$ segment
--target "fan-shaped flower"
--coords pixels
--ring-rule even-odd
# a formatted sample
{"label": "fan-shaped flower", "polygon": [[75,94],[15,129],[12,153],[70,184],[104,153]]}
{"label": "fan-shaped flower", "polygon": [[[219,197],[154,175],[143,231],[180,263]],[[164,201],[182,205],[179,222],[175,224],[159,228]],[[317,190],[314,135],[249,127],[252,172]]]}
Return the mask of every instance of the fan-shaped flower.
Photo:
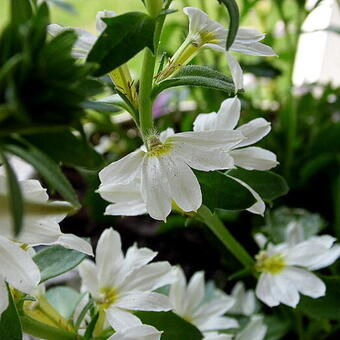
{"label": "fan-shaped flower", "polygon": [[189,33],[185,41],[170,60],[168,66],[160,75],[159,80],[165,79],[177,71],[183,66],[187,64],[199,53],[200,49],[204,47],[211,48],[226,54],[235,86],[238,90],[243,88],[243,74],[240,65],[230,51],[257,56],[276,56],[275,52],[268,46],[259,42],[266,36],[255,29],[249,28],[239,28],[235,40],[229,50],[226,52],[226,40],[228,32],[221,24],[209,18],[207,14],[201,10],[193,7],[185,7],[184,12],[189,18]]}
{"label": "fan-shaped flower", "polygon": [[2,217],[1,226],[1,232],[3,236],[21,243],[32,246],[41,245],[51,245],[58,244],[66,248],[74,249],[87,254],[92,255],[92,248],[90,244],[84,240],[72,234],[65,234],[61,232],[59,224],[66,216],[68,213],[60,212],[50,213],[46,213],[43,208],[41,211],[38,209],[29,210],[30,205],[39,204],[52,208],[54,204],[69,206],[68,202],[48,202],[48,196],[45,189],[41,186],[40,181],[34,180],[23,180],[19,182],[24,200],[24,204],[27,208],[24,215],[22,231],[15,237],[13,231],[9,207],[6,203],[7,197],[7,180],[5,176],[0,175],[0,195],[4,200],[0,208]]}
{"label": "fan-shaped flower", "polygon": [[199,272],[195,273],[187,285],[185,276],[183,271],[178,267],[176,273],[177,277],[177,281],[171,285],[169,296],[174,308],[174,312],[197,327],[201,331],[204,333],[205,339],[210,339],[210,336],[215,336],[217,330],[224,330],[238,327],[238,322],[234,319],[223,316],[232,306],[235,302],[234,298],[215,288],[212,298],[206,300],[206,295],[204,277],[204,272]]}
{"label": "fan-shaped flower", "polygon": [[[243,141],[231,148],[228,154],[233,158],[235,166],[250,170],[268,170],[274,167],[278,164],[275,154],[269,151],[259,147],[250,146],[265,137],[270,132],[271,127],[269,122],[262,118],[258,118],[242,125],[235,130],[240,132],[245,138]],[[206,114],[199,114],[194,122],[194,131],[200,132],[203,131],[213,131],[222,130],[231,131],[235,129],[240,117],[241,104],[239,98],[236,97],[227,99],[222,103],[219,111]],[[239,179],[231,177],[246,187],[253,195],[257,201],[253,206],[248,209],[250,212],[263,215],[265,208],[265,204],[259,195],[248,185]]]}
{"label": "fan-shaped flower", "polygon": [[124,331],[130,328],[141,325],[141,321],[134,315],[130,312],[135,310],[152,311],[168,311],[172,307],[168,298],[164,295],[153,292],[154,290],[173,282],[174,278],[171,267],[168,262],[158,262],[147,264],[158,254],[147,248],[137,248],[135,245],[129,248],[125,256],[121,249],[121,240],[119,234],[112,229],[106,229],[100,237],[96,250],[96,264],[89,260],[83,261],[79,267],[83,290],[89,292],[95,301],[99,309],[100,313],[104,314],[105,318],[116,331]]}
{"label": "fan-shaped flower", "polygon": [[340,245],[333,245],[336,239],[328,235],[316,236],[304,241],[292,244],[288,243],[283,243],[275,245],[269,243],[266,249],[261,251],[256,257],[257,261],[256,268],[261,274],[256,289],[256,296],[262,301],[269,306],[276,306],[282,303],[295,308],[300,299],[299,294],[307,295],[313,298],[317,298],[325,295],[326,287],[322,280],[315,275],[310,271],[323,268],[333,263],[340,255]]}
{"label": "fan-shaped flower", "polygon": [[[124,196],[122,192],[126,191],[126,195],[131,195],[140,202],[141,195],[150,216],[156,219],[165,220],[171,211],[173,202],[185,212],[197,211],[203,202],[199,183],[191,168],[204,171],[208,171],[234,168],[234,161],[227,151],[240,143],[244,138],[241,132],[220,130],[212,131],[186,132],[175,134],[172,129],[168,129],[159,135],[153,135],[148,138],[148,147],[144,146],[121,159],[111,164],[102,170],[99,175],[101,181],[101,185],[98,191],[103,197],[111,202],[119,203],[124,201]],[[140,194],[136,190],[130,191],[133,181],[137,182],[141,178]],[[114,196],[109,193],[118,190],[122,193]],[[107,214],[114,207],[108,207]],[[139,211],[143,210],[142,204]]]}

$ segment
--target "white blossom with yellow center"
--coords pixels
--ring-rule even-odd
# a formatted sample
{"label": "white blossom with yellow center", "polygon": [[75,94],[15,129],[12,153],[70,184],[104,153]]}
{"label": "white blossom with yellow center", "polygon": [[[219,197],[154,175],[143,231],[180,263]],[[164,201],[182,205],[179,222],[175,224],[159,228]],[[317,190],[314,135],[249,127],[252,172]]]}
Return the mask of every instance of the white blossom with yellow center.
{"label": "white blossom with yellow center", "polygon": [[[170,214],[173,202],[186,213],[196,211],[202,205],[202,196],[200,186],[196,177],[191,168],[203,171],[229,169],[234,167],[234,159],[228,154],[230,150],[245,139],[240,131],[235,131],[215,130],[217,131],[186,132],[175,134],[172,129],[168,129],[159,135],[151,135],[148,139],[148,144],[104,168],[99,175],[101,182],[98,192],[107,200],[115,204],[108,207],[106,214],[117,214],[120,210],[116,208],[122,208],[122,214],[136,215],[146,210],[154,219],[163,220]],[[126,202],[127,209],[123,209]]]}
{"label": "white blossom with yellow center", "polygon": [[116,331],[122,332],[142,324],[141,321],[131,312],[136,310],[149,311],[167,311],[172,308],[169,299],[164,295],[153,292],[155,290],[173,282],[174,278],[170,264],[167,262],[158,262],[147,264],[158,254],[147,248],[137,248],[135,245],[129,248],[125,256],[122,251],[120,235],[112,229],[107,229],[102,234],[98,242],[96,250],[96,263],[89,260],[83,261],[79,267],[79,271],[82,281],[82,290],[90,293],[105,318]]}
{"label": "white blossom with yellow center", "polygon": [[296,243],[289,242],[276,245],[269,244],[265,250],[261,250],[256,257],[256,268],[261,274],[256,289],[256,294],[258,298],[270,307],[276,306],[282,303],[295,308],[300,298],[299,294],[307,295],[313,298],[318,298],[325,295],[326,290],[325,283],[310,271],[323,268],[333,263],[340,255],[340,245],[333,245],[336,239],[328,235],[311,237],[310,239]]}

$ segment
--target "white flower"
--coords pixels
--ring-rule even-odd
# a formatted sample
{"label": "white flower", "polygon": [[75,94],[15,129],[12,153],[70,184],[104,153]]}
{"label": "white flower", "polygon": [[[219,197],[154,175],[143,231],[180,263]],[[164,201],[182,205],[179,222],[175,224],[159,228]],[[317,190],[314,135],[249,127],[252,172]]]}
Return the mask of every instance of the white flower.
{"label": "white flower", "polygon": [[[111,164],[102,170],[99,175],[101,181],[101,185],[98,191],[103,197],[111,202],[122,202],[124,189],[128,195],[136,195],[130,199],[137,199],[140,203],[140,195],[145,203],[147,212],[155,219],[164,220],[170,214],[173,200],[184,212],[196,211],[202,205],[202,196],[199,183],[191,168],[204,171],[208,171],[234,168],[234,161],[227,151],[240,143],[244,138],[241,132],[224,130],[175,133],[172,129],[168,129],[159,135],[148,137],[148,150],[144,146],[121,159]],[[138,183],[138,178],[141,178],[141,194],[136,191],[132,193],[129,191],[133,186],[132,182]],[[123,193],[110,196],[110,188]],[[140,206],[139,213],[144,208]]]}
{"label": "white flower", "polygon": [[[236,166],[249,170],[268,170],[274,167],[278,164],[275,154],[269,151],[259,147],[250,146],[265,137],[271,131],[271,126],[269,122],[262,118],[258,118],[242,125],[235,130],[241,133],[245,138],[243,141],[232,147],[228,153],[233,159]],[[233,131],[235,128],[240,118],[241,102],[236,96],[225,100],[221,105],[220,109],[217,113],[213,112],[208,114],[199,114],[194,122],[194,131],[200,132],[203,131],[215,131],[220,130]],[[235,177],[229,176],[247,188],[253,195],[257,201],[254,205],[247,210],[253,213],[262,215],[265,210],[265,204],[259,195],[248,185]]]}
{"label": "white flower", "polygon": [[27,294],[33,294],[36,290],[41,278],[39,269],[32,259],[29,253],[21,248],[19,244],[9,240],[4,237],[0,236],[0,256],[1,260],[0,271],[0,316],[7,308],[9,303],[7,285],[6,287],[6,282],[18,290]]}
{"label": "white flower", "polygon": [[145,325],[139,325],[124,331],[118,332],[112,336],[107,340],[160,340],[162,332],[160,332],[155,328],[151,326]]}
{"label": "white flower", "polygon": [[[57,244],[70,249],[74,249],[89,255],[93,255],[92,248],[90,244],[84,240],[72,234],[65,234],[61,232],[59,224],[66,216],[66,213],[45,214],[44,210],[38,211],[28,209],[24,215],[23,223],[23,227],[19,235],[14,237],[9,207],[1,205],[0,210],[2,215],[1,228],[1,234],[9,239],[15,239],[15,241],[32,246],[43,245],[53,245]],[[18,182],[21,188],[24,201],[24,205],[29,206],[30,203],[38,203],[53,206],[54,202],[48,202],[48,196],[45,189],[41,186],[40,181],[34,180],[23,180]],[[7,180],[5,176],[0,175],[0,194],[3,198],[7,198]],[[55,202],[59,205],[63,204],[66,208],[69,204],[66,202]]]}
{"label": "white flower", "polygon": [[333,245],[336,239],[328,235],[316,236],[304,241],[295,244],[283,243],[277,245],[269,244],[266,250],[262,250],[256,257],[257,261],[256,268],[261,274],[256,289],[256,294],[259,299],[269,306],[276,306],[282,303],[294,308],[298,303],[300,298],[299,293],[309,296],[313,298],[317,298],[325,295],[326,287],[322,280],[309,271],[323,268],[333,263],[340,255],[340,245]]}
{"label": "white flower", "polygon": [[[76,42],[72,51],[72,55],[76,58],[86,58],[88,54],[96,42],[97,38],[97,35],[91,33],[84,30],[80,28],[66,27],[56,24],[49,24],[48,27],[48,31],[52,36],[56,36],[65,31],[71,30],[75,32],[78,38]],[[106,25],[102,19],[103,18],[108,18],[116,16],[116,13],[112,11],[101,11],[97,13],[96,20],[96,29],[98,34],[102,33],[106,27]]]}
{"label": "white flower", "polygon": [[255,295],[253,290],[250,290],[246,291],[245,287],[243,283],[244,282],[238,282],[233,288],[231,292],[231,296],[235,299],[235,303],[228,312],[230,314],[237,314],[242,315],[249,316],[255,312],[256,306],[256,300]]}
{"label": "white flower", "polygon": [[[274,56],[276,55],[272,48],[259,42],[266,36],[255,29],[249,28],[239,28],[235,40],[228,51],[226,51],[226,40],[228,32],[221,24],[209,18],[207,14],[201,10],[193,7],[185,7],[184,12],[189,18],[189,35],[185,41],[170,61],[170,67],[173,72],[177,70],[182,66],[188,63],[197,54],[199,49],[203,47],[211,48],[226,54],[235,86],[238,90],[243,88],[243,72],[238,62],[230,52],[230,51],[257,56]],[[165,73],[166,76],[170,75]]]}
{"label": "white flower", "polygon": [[267,331],[267,327],[264,323],[263,321],[263,317],[260,315],[256,315],[252,316],[245,328],[244,328],[239,332],[237,334],[234,339],[235,340],[263,340],[265,337]]}
{"label": "white flower", "polygon": [[232,306],[235,302],[234,299],[223,292],[217,289],[214,290],[214,294],[212,298],[206,301],[205,283],[204,280],[204,272],[199,272],[195,273],[187,285],[185,276],[183,272],[180,268],[177,268],[177,281],[171,285],[169,296],[174,308],[174,312],[197,327],[207,337],[215,331],[238,327],[238,322],[234,319],[223,316]]}
{"label": "white flower", "polygon": [[125,257],[121,249],[121,240],[119,234],[112,229],[106,229],[100,237],[96,250],[96,264],[88,260],[83,261],[79,266],[79,270],[82,281],[82,288],[91,294],[100,310],[105,313],[106,319],[116,331],[123,331],[136,326],[141,325],[141,321],[134,315],[130,312],[135,310],[152,311],[167,311],[171,309],[171,305],[168,298],[164,295],[151,292],[174,281],[171,267],[168,262],[158,262],[147,264],[158,254],[147,248],[137,248],[135,245],[129,248]]}

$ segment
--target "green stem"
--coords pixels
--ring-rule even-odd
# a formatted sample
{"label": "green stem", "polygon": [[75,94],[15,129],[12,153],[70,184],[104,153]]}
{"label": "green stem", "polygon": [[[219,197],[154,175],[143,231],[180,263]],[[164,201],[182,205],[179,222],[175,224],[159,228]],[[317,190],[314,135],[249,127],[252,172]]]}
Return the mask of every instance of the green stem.
{"label": "green stem", "polygon": [[209,228],[219,239],[230,252],[247,268],[251,268],[254,267],[255,263],[253,259],[240,243],[235,239],[216,214],[212,214],[212,213],[206,206],[202,205],[202,206],[197,212],[197,218],[201,221],[205,223]]}
{"label": "green stem", "polygon": [[[155,67],[156,63],[156,58],[158,50],[160,38],[166,15],[161,15],[156,19],[156,23],[154,35],[154,53],[148,48],[145,50],[142,68],[142,72],[140,81],[139,96],[139,117],[140,129],[145,143],[146,141],[146,137],[149,132],[153,129],[153,124],[152,107],[153,101],[151,97]],[[166,4],[166,8],[170,6],[171,0]]]}
{"label": "green stem", "polygon": [[79,340],[83,338],[75,333],[74,333],[61,329],[53,327],[35,320],[27,316],[21,316],[21,321],[24,332],[33,336],[48,340]]}

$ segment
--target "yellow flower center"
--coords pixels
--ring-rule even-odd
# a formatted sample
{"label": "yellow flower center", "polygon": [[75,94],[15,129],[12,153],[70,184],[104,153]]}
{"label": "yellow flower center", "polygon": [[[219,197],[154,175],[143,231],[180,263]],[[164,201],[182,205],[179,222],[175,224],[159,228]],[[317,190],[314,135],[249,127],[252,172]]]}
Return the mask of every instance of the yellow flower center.
{"label": "yellow flower center", "polygon": [[205,32],[201,31],[200,33],[199,31],[201,41],[201,45],[203,45],[209,43],[214,43],[216,44],[220,42],[220,40],[216,38],[216,36],[211,32]]}
{"label": "yellow flower center", "polygon": [[100,291],[100,297],[97,302],[105,309],[106,309],[116,302],[118,295],[116,289],[112,287],[102,287]]}
{"label": "yellow flower center", "polygon": [[171,142],[161,143],[157,136],[152,136],[148,138],[148,149],[147,156],[150,157],[159,157],[164,155],[172,151],[173,146]]}
{"label": "yellow flower center", "polygon": [[276,254],[272,256],[268,256],[267,252],[263,251],[261,251],[256,257],[257,262],[256,265],[256,269],[260,272],[265,272],[273,274],[279,274],[284,269],[286,265],[283,254]]}

